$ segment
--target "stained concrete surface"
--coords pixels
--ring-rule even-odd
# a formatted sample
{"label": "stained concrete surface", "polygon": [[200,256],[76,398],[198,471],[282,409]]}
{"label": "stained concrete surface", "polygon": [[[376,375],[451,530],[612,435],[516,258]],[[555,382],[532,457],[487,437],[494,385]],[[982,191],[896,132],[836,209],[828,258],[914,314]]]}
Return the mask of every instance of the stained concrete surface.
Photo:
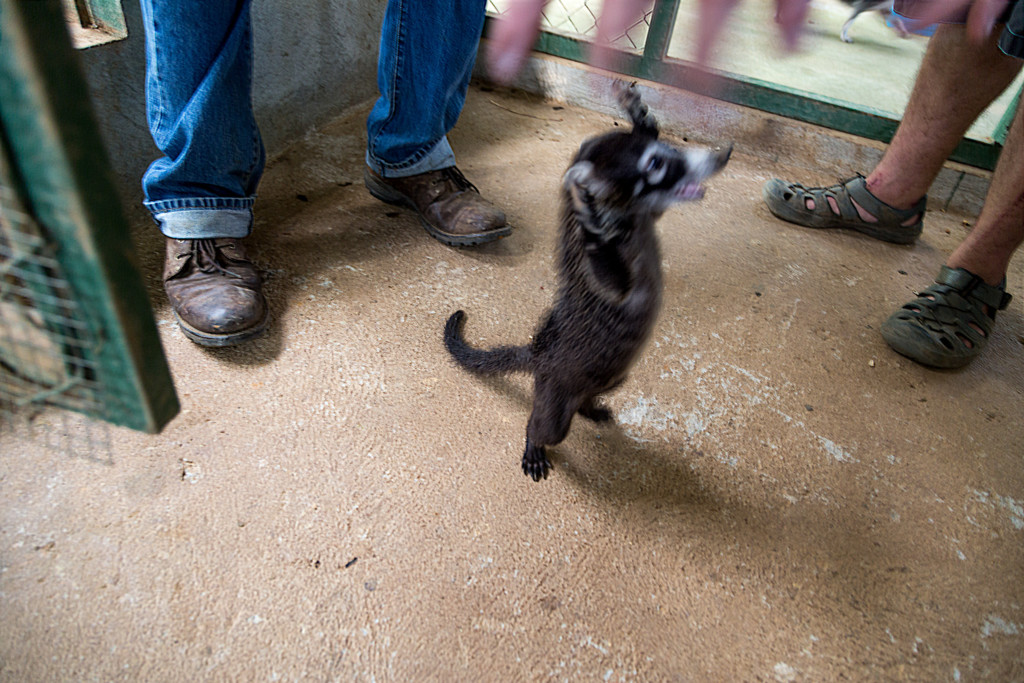
{"label": "stained concrete surface", "polygon": [[[671,210],[660,223],[666,286],[663,311],[649,345],[629,379],[608,401],[618,420],[606,428],[577,419],[566,441],[550,453],[555,469],[542,484],[522,476],[519,461],[530,400],[526,377],[483,381],[450,363],[439,339],[446,315],[460,307],[468,312],[467,337],[481,345],[525,341],[552,296],[558,179],[581,140],[615,125],[612,116],[476,85],[452,141],[467,175],[510,215],[512,237],[478,249],[450,249],[429,238],[411,214],[373,200],[361,185],[364,108],[319,130],[274,161],[263,184],[252,251],[266,270],[274,323],[268,336],[241,348],[205,351],[179,334],[158,284],[160,244],[148,226],[140,233],[141,254],[183,411],[159,437],[110,429],[109,444],[93,453],[49,450],[40,436],[61,419],[51,411],[0,435],[0,680],[1024,680],[1024,326],[1019,299],[1003,312],[986,355],[962,372],[929,371],[890,352],[876,331],[884,318],[929,281],[974,217],[933,208],[917,245],[896,248],[851,233],[811,231],[773,220],[760,201],[760,187],[773,174],[815,183],[812,158],[765,158],[754,138],[739,140],[731,164],[710,183],[706,200]],[[1008,276],[1018,296],[1024,266],[1018,257]]]}

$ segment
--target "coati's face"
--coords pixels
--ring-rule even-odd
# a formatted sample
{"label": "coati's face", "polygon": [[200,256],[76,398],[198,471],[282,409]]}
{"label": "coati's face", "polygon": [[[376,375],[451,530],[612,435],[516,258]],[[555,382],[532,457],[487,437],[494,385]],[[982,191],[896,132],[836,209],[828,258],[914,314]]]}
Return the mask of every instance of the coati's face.
{"label": "coati's face", "polygon": [[718,152],[702,148],[676,148],[657,139],[657,131],[639,128],[631,132],[613,132],[587,141],[583,144],[565,178],[567,188],[571,184],[584,188],[590,197],[605,208],[616,212],[660,214],[674,203],[699,199],[705,195],[702,182],[725,166],[731,153],[731,148]]}
{"label": "coati's face", "polygon": [[720,152],[699,148],[677,148],[658,140],[659,131],[657,123],[641,99],[636,84],[629,85],[619,82],[616,86],[617,98],[633,125],[633,130],[611,132],[584,142],[563,179],[563,184],[576,214],[584,228],[608,237],[622,228],[621,221],[627,216],[651,215],[657,217],[673,203],[703,198],[704,192],[702,182],[725,166],[731,153],[732,146]]}

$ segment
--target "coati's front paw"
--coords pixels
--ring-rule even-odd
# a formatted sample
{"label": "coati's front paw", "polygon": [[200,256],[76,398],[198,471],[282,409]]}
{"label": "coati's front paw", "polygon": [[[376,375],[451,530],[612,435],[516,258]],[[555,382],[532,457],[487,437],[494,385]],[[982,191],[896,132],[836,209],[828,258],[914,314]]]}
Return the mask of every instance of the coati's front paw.
{"label": "coati's front paw", "polygon": [[534,482],[539,482],[542,478],[546,479],[548,471],[553,465],[548,461],[544,447],[535,445],[527,438],[525,450],[522,459],[522,466],[524,473],[532,478]]}

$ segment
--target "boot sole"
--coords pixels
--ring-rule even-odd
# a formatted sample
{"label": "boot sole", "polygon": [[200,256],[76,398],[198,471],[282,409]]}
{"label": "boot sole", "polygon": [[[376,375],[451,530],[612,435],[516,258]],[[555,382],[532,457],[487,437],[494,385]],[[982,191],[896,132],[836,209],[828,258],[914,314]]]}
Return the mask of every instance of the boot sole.
{"label": "boot sole", "polygon": [[234,346],[256,338],[263,334],[268,326],[270,316],[268,310],[262,320],[254,326],[238,332],[226,334],[217,334],[200,331],[187,323],[174,311],[175,317],[181,331],[189,340],[198,345],[209,348],[216,348]]}

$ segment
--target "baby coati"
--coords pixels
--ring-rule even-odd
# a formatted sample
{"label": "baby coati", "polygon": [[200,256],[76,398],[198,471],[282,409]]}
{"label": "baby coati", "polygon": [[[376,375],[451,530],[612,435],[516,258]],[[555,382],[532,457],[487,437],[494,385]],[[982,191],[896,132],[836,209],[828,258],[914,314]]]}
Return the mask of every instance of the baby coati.
{"label": "baby coati", "polygon": [[719,152],[697,149],[678,149],[658,140],[659,128],[638,95],[635,85],[618,87],[618,98],[632,122],[632,130],[611,132],[584,142],[563,178],[558,288],[554,304],[529,344],[481,350],[472,347],[463,339],[464,311],[457,311],[448,319],[444,334],[445,345],[457,362],[470,371],[483,375],[521,371],[534,374],[533,404],[522,462],[523,471],[535,481],[545,478],[550,467],[544,448],[564,440],[575,412],[594,421],[610,421],[612,412],[598,404],[597,397],[621,384],[649,336],[659,308],[662,286],[659,247],[653,224],[672,203],[702,198],[701,181],[721,169],[727,162],[732,148]]}

